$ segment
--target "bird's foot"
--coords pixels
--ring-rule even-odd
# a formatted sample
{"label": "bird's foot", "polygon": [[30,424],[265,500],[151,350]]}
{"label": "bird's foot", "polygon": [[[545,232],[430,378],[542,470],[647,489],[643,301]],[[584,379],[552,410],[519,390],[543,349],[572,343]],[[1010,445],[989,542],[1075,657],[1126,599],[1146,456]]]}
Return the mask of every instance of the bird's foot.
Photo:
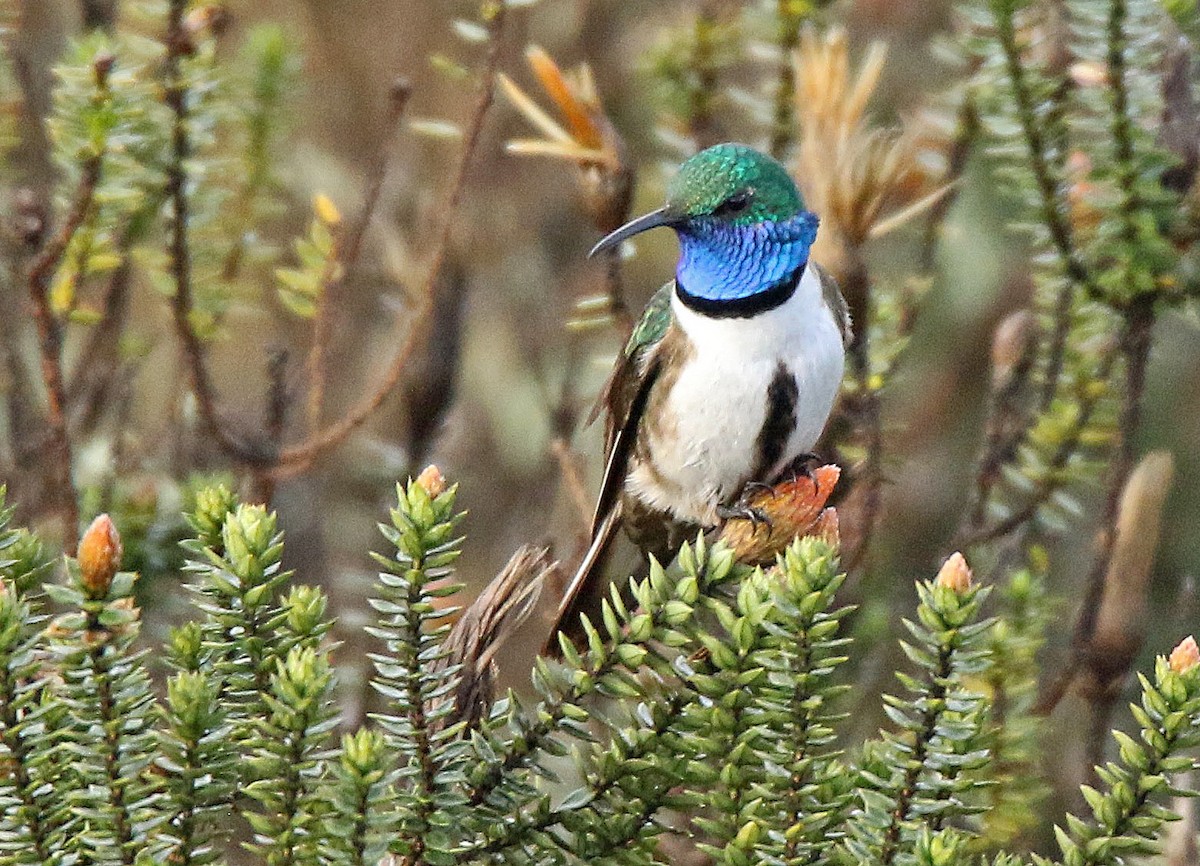
{"label": "bird's foot", "polygon": [[775,479],[776,484],[788,481],[795,483],[800,477],[804,477],[813,483],[815,490],[819,491],[819,482],[814,472],[815,468],[823,463],[822,457],[810,452],[798,454],[791,462]]}
{"label": "bird's foot", "polygon": [[755,531],[762,525],[771,530],[771,520],[763,511],[750,505],[743,500],[739,501],[731,505],[718,505],[716,511],[717,516],[724,521],[739,519],[750,521]]}

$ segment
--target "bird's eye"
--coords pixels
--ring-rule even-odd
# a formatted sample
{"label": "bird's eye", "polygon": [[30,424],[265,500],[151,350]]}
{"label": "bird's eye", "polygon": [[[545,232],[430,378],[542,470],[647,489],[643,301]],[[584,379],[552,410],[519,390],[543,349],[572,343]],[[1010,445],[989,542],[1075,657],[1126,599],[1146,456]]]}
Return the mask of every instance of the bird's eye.
{"label": "bird's eye", "polygon": [[750,193],[747,191],[740,191],[730,196],[721,203],[714,211],[714,215],[719,216],[736,215],[744,212],[750,203]]}

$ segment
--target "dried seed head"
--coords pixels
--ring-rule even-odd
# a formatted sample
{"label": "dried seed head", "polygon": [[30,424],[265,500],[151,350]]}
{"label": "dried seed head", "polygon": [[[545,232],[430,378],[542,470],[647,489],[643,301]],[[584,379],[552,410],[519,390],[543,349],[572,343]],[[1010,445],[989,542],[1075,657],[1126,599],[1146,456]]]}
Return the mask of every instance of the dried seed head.
{"label": "dried seed head", "polygon": [[192,9],[186,16],[183,23],[184,30],[193,39],[201,37],[207,32],[213,36],[218,36],[226,30],[230,23],[231,14],[224,4],[209,4]]}
{"label": "dried seed head", "polygon": [[45,205],[32,188],[23,187],[18,189],[14,195],[12,208],[14,227],[22,242],[29,247],[39,246],[45,233],[47,221]]}
{"label": "dried seed head", "polygon": [[417,478],[415,483],[422,488],[431,498],[435,498],[443,493],[448,487],[445,477],[437,466],[431,464],[424,469]]}
{"label": "dried seed head", "polygon": [[81,582],[89,597],[93,599],[100,599],[106,597],[113,578],[120,567],[123,551],[121,539],[110,517],[106,513],[97,516],[85,533],[79,545],[77,557],[81,574]]}
{"label": "dried seed head", "polygon": [[1172,670],[1177,673],[1183,673],[1193,668],[1200,663],[1200,650],[1194,637],[1189,635],[1174,648],[1169,657],[1169,663]]}
{"label": "dried seed head", "polygon": [[1107,87],[1109,83],[1109,75],[1106,65],[1097,61],[1078,61],[1071,64],[1068,70],[1070,77],[1075,84],[1082,88],[1098,88]]}
{"label": "dried seed head", "polygon": [[799,184],[808,208],[822,216],[822,230],[813,249],[813,258],[830,267],[836,278],[854,249],[914,218],[946,194],[950,187],[940,182],[946,162],[936,153],[949,147],[915,126],[885,127],[874,124],[867,112],[868,103],[878,87],[887,51],[883,43],[873,43],[857,68],[850,63],[849,37],[843,28],[833,28],[821,34],[809,29],[803,33],[794,59],[796,80],[795,111],[800,133],[796,153],[790,167]]}
{"label": "dried seed head", "polygon": [[961,552],[955,552],[943,564],[936,577],[936,582],[938,586],[946,587],[958,594],[963,594],[971,588],[972,582],[972,572]]}

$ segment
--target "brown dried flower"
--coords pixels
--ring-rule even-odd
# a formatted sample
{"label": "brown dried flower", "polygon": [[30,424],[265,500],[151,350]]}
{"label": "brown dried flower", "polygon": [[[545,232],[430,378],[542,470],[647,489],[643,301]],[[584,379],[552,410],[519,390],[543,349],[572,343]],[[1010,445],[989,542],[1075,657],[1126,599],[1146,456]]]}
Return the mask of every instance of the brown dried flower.
{"label": "brown dried flower", "polygon": [[833,28],[823,35],[806,29],[796,56],[796,114],[800,129],[799,147],[792,166],[809,208],[822,215],[823,230],[818,237],[814,258],[834,269],[845,254],[840,246],[859,247],[869,238],[888,233],[931,206],[950,189],[937,183],[943,170],[930,171],[925,137],[907,129],[875,127],[866,115],[866,107],[879,82],[887,50],[881,42],[872,44],[856,73],[850,67],[847,33],[841,28]]}
{"label": "brown dried flower", "polygon": [[462,666],[458,688],[450,695],[457,703],[452,721],[476,722],[493,702],[499,651],[535,610],[544,582],[557,568],[558,564],[550,560],[548,549],[536,549],[526,545],[517,550],[503,569],[485,588],[451,628],[445,644],[447,654],[442,664]]}
{"label": "brown dried flower", "polygon": [[108,514],[102,513],[94,519],[80,541],[77,557],[81,574],[81,582],[90,598],[99,599],[106,597],[113,578],[119,569],[123,554],[121,538]]}
{"label": "brown dried flower", "polygon": [[972,586],[972,572],[961,552],[955,552],[946,560],[939,571],[935,580],[937,585],[948,588],[960,595],[966,593]]}
{"label": "brown dried flower", "polygon": [[1177,673],[1183,673],[1193,668],[1200,663],[1200,650],[1194,637],[1189,635],[1176,646],[1169,656],[1169,663],[1172,670]]}
{"label": "brown dried flower", "polygon": [[601,231],[608,232],[619,226],[627,216],[632,196],[633,174],[627,163],[624,141],[607,116],[598,95],[590,68],[583,63],[572,72],[565,73],[545,51],[535,45],[526,50],[526,58],[541,87],[562,116],[564,123],[556,121],[510,78],[500,73],[499,82],[507,98],[530,123],[542,134],[541,138],[518,139],[508,142],[506,150],[515,154],[549,156],[574,162],[581,171],[580,180],[585,202],[593,220]]}
{"label": "brown dried flower", "polygon": [[538,46],[530,46],[526,52],[527,61],[542,87],[563,116],[566,127],[548,115],[514,82],[502,73],[499,77],[504,93],[512,103],[545,137],[534,139],[520,139],[509,142],[506,149],[514,153],[543,155],[566,159],[579,163],[590,163],[616,170],[620,165],[620,158],[602,105],[597,94],[590,67],[583,63],[570,75],[564,73],[550,55]]}

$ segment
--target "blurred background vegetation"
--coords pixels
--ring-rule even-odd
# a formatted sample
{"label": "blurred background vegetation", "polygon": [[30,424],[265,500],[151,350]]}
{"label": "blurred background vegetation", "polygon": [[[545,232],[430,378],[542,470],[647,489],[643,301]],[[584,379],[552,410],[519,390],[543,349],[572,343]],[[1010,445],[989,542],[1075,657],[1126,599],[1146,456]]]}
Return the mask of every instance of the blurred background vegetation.
{"label": "blurred background vegetation", "polygon": [[[946,0],[616,2],[612,0],[510,2],[502,29],[491,29],[493,10],[457,0],[238,0],[183,8],[176,57],[190,93],[195,152],[184,162],[194,209],[191,327],[208,362],[222,425],[260,437],[240,457],[216,442],[196,400],[173,318],[169,220],[140,236],[139,214],[168,210],[139,174],[172,169],[138,160],[138,144],[168,136],[171,112],[123,115],[110,149],[124,162],[101,183],[96,202],[117,214],[77,233],[45,291],[63,334],[78,522],[111,511],[144,578],[138,588],[155,638],[183,605],[175,544],[193,478],[219,473],[279,510],[296,579],[325,586],[336,618],[345,713],[359,716],[367,673],[360,635],[373,568],[367,556],[396,481],[434,461],[462,484],[458,503],[470,511],[461,578],[480,590],[523,543],[546,544],[567,564],[578,551],[600,469],[600,429],[578,429],[621,341],[622,310],[610,308],[610,264],[584,258],[609,220],[624,217],[621,185],[636,170],[632,212],[657,207],[668,171],[699,144],[727,139],[778,147],[816,210],[822,200],[823,141],[806,142],[772,99],[804,24],[823,34],[843,26],[851,65],[879,72],[863,126],[906,129],[909,148],[873,224],[899,214],[897,230],[869,243],[827,243],[844,283],[871,272],[878,289],[866,318],[879,338],[848,386],[846,413],[834,424],[826,453],[852,468],[844,514],[857,638],[876,648],[852,674],[869,708],[896,668],[893,638],[917,577],[930,576],[949,551],[971,540],[977,473],[1007,372],[1021,365],[1029,322],[1009,314],[1034,309],[1045,333],[1053,328],[1053,243],[1022,229],[1037,216],[1022,197],[1033,185],[1010,169],[1021,128],[986,14]],[[1076,611],[1094,568],[1097,528],[1109,525],[1114,455],[1166,451],[1174,465],[1148,468],[1151,504],[1129,524],[1152,539],[1148,562],[1126,566],[1131,658],[1116,665],[1116,686],[1196,625],[1195,578],[1200,565],[1200,360],[1195,303],[1163,305],[1155,322],[1140,423],[1119,444],[1121,379],[1111,363],[1123,313],[1104,318],[1073,299],[1072,397],[1059,414],[1043,413],[1031,446],[1052,454],[1067,436],[1093,368],[1112,376],[1053,497],[1008,543],[965,545],[983,576],[1005,581],[1025,563],[1037,574],[1032,635],[1046,622],[1043,685],[1068,666]],[[54,101],[87,105],[102,88],[158,80],[166,25],[159,4],[5,0],[5,275],[2,281],[0,475],[24,521],[62,527],[53,438],[46,435],[39,341],[24,275],[68,215],[89,133],[52,120]],[[1082,117],[1111,90],[1080,45],[1105,58],[1103,31],[1056,17],[1077,4],[992,2],[1017,12],[1021,55],[1037,72],[1033,109],[1052,132],[1056,80],[1070,82]],[[525,52],[535,44],[565,70],[585,62],[607,121],[598,147],[617,161],[597,177],[587,158],[543,158],[505,143],[531,137],[528,99],[558,116]],[[1188,65],[1172,98],[1170,51],[1191,52],[1187,7],[1133,25],[1135,132],[1171,151],[1169,138],[1148,122],[1170,104],[1189,154],[1199,140]],[[414,312],[431,310],[396,385],[352,436],[279,474],[254,467],[255,459],[344,417],[383,380]],[[1085,778],[1089,756],[1076,717],[1113,704],[1110,683],[1057,705],[1040,758],[1046,780],[1063,793]],[[1081,236],[1121,210],[1085,147],[1053,156],[1067,219]],[[644,239],[620,272],[627,308],[635,312],[672,271],[675,245],[667,233]],[[536,615],[518,636],[500,675],[520,687],[546,626]],[[314,329],[324,329],[324,406],[313,416],[310,380]],[[1017,503],[1042,476],[1014,455],[1002,480]],[[492,63],[511,80],[481,118],[477,86]],[[120,326],[101,339],[115,274],[127,284]],[[483,121],[458,197],[451,202],[464,131]],[[882,499],[869,549],[857,493],[876,486]],[[795,113],[806,119],[828,77],[800,77]],[[379,194],[355,255],[341,261],[375,183]],[[1072,119],[1088,146],[1110,147],[1112,131]],[[1103,280],[1122,265],[1085,250],[1086,263]],[[87,25],[110,26],[114,11],[123,36],[106,45]],[[1098,251],[1116,243],[1101,228],[1087,238]],[[861,734],[872,734],[882,719],[862,713]],[[1170,164],[1150,153],[1145,176]],[[110,72],[96,66],[103,51],[116,56]],[[852,223],[822,214],[828,232]],[[988,511],[988,524],[1021,509]],[[970,136],[982,114],[987,136]]]}

